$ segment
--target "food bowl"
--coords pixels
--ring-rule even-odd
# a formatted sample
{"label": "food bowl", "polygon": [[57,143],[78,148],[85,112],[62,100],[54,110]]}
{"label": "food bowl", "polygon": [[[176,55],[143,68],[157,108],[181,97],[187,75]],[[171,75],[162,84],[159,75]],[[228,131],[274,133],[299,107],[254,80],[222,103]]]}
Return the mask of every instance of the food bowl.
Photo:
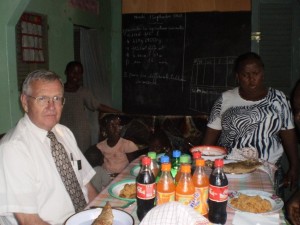
{"label": "food bowl", "polygon": [[201,152],[202,158],[205,160],[209,160],[213,161],[216,159],[220,159],[224,158],[227,154],[227,150],[225,148],[218,146],[196,146],[190,149],[191,153],[197,151]]}

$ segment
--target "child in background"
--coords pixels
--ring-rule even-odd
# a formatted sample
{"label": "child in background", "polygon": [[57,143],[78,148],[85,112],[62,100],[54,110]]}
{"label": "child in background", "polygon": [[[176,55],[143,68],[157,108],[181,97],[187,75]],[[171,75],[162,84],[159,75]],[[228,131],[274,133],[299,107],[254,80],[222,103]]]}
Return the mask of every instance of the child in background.
{"label": "child in background", "polygon": [[104,157],[102,166],[105,171],[113,178],[119,173],[129,164],[129,160],[126,154],[129,154],[139,150],[137,145],[133,142],[129,140],[125,139],[121,137],[121,121],[118,115],[114,114],[108,114],[103,118],[105,125],[107,138],[96,145],[97,149],[102,153]]}
{"label": "child in background", "polygon": [[161,153],[165,153],[165,155],[171,156],[172,145],[166,133],[161,129],[157,129],[150,135],[149,140],[149,152],[151,152],[152,151],[157,153],[157,155]]}

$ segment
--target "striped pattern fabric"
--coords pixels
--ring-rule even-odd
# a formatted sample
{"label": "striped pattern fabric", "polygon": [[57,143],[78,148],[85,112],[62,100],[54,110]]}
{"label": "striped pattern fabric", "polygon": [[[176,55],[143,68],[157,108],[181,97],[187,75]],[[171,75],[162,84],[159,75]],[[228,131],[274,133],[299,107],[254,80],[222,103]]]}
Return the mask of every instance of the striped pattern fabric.
{"label": "striped pattern fabric", "polygon": [[239,96],[237,89],[230,90],[223,94],[214,104],[208,123],[209,127],[214,128],[218,125],[218,129],[222,130],[218,145],[226,148],[230,151],[233,149],[241,149],[249,147],[257,149],[259,158],[275,163],[281,155],[282,147],[279,135],[279,131],[293,128],[293,118],[290,104],[285,95],[281,92],[270,87],[267,96],[260,101],[254,102],[242,100]]}

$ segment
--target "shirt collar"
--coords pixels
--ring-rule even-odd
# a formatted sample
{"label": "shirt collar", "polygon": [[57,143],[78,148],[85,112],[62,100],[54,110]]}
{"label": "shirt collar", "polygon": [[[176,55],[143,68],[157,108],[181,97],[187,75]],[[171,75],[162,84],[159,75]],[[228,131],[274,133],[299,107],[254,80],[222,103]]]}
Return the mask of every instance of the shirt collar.
{"label": "shirt collar", "polygon": [[25,113],[24,118],[27,123],[28,124],[30,129],[37,138],[42,142],[44,142],[44,141],[47,137],[48,131],[45,130],[38,127],[30,120],[29,116]]}

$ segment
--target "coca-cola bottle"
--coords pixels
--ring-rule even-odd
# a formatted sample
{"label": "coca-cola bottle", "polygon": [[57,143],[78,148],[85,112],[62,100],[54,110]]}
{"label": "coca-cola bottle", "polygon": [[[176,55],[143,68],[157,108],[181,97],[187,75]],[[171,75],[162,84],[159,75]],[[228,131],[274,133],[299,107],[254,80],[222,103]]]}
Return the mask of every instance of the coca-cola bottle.
{"label": "coca-cola bottle", "polygon": [[142,158],[142,166],[140,171],[136,179],[136,185],[137,191],[136,189],[137,207],[137,215],[140,221],[142,220],[147,213],[149,211],[154,207],[156,194],[156,184],[154,176],[150,168],[151,158],[150,158],[146,156]]}
{"label": "coca-cola bottle", "polygon": [[223,159],[216,159],[214,163],[214,168],[209,178],[209,190],[208,203],[209,209],[208,218],[211,223],[218,224],[225,224],[227,219],[227,214],[226,210],[228,197],[228,181],[226,176],[223,170],[223,166],[224,164]]}

